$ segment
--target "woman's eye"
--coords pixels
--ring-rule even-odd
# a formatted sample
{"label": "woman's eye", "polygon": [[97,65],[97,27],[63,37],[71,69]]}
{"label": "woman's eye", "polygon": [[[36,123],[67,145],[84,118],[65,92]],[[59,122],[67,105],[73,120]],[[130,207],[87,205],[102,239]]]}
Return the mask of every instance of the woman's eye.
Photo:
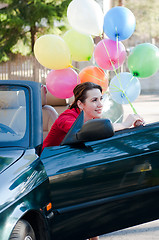
{"label": "woman's eye", "polygon": [[98,100],[96,98],[91,101],[94,102]]}

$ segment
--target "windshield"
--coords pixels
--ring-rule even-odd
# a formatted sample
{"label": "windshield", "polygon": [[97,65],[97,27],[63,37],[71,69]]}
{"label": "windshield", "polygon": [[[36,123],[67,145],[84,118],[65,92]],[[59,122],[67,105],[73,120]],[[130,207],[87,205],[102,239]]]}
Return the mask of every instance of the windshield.
{"label": "windshield", "polygon": [[15,141],[22,139],[24,137],[26,130],[26,98],[24,89],[21,87],[12,87],[12,88],[8,86],[0,86],[0,142]]}

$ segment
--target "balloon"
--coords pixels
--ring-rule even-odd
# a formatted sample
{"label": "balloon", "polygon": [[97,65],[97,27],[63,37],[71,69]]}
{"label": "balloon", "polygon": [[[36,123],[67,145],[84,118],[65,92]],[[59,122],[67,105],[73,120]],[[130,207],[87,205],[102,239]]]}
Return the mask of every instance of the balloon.
{"label": "balloon", "polygon": [[103,93],[103,105],[102,118],[106,118],[110,119],[113,123],[116,122],[122,122],[124,113],[123,108],[123,106],[122,105],[115,102],[111,97],[109,93],[105,93],[104,95]]}
{"label": "balloon", "polygon": [[70,64],[70,52],[68,47],[64,40],[60,37],[52,34],[48,34],[40,37],[36,40],[34,47],[34,53],[36,58],[40,64],[47,68],[56,70],[61,69],[68,68]]}
{"label": "balloon", "polygon": [[110,94],[113,100],[120,104],[129,104],[127,103],[132,102],[139,96],[141,89],[140,82],[139,82],[138,78],[134,77],[131,73],[125,72],[118,74],[110,81],[110,85],[109,88]]}
{"label": "balloon", "polygon": [[93,66],[89,66],[87,67],[86,67],[80,71],[79,76],[79,77],[81,81],[81,83],[86,82],[92,82],[101,86],[104,93],[107,90],[108,86],[108,79],[106,77],[105,72],[101,69],[97,67]]}
{"label": "balloon", "polygon": [[99,66],[100,67],[107,70],[113,70],[119,68],[123,63],[126,57],[126,53],[124,45],[120,42],[118,42],[118,43],[110,39],[102,39],[96,46],[94,52],[94,57],[96,62]]}
{"label": "balloon", "polygon": [[104,23],[103,28],[106,35],[111,39],[115,41],[117,40],[117,36],[119,41],[127,39],[132,35],[135,29],[136,21],[134,16],[132,12],[127,8],[119,6],[111,8],[105,15],[104,18]]}
{"label": "balloon", "polygon": [[65,69],[59,70],[51,70],[46,79],[46,85],[49,92],[54,96],[62,99],[69,98],[73,96],[73,90],[76,85],[80,83],[80,81],[78,77],[78,74],[73,69],[69,68]]}
{"label": "balloon", "polygon": [[83,33],[84,34],[93,35],[97,36],[102,34],[103,30],[103,22],[104,16],[99,4],[96,1],[92,0],[72,0],[68,6],[67,11],[67,17],[69,22],[72,27],[73,28],[79,32]]}
{"label": "balloon", "polygon": [[158,49],[155,45],[148,43],[144,43],[136,46],[131,52],[128,58],[128,66],[129,70],[133,75],[141,78],[145,78],[150,76],[156,73],[159,69],[159,47]]}
{"label": "balloon", "polygon": [[71,29],[64,34],[63,38],[67,44],[70,50],[71,56],[72,56],[72,60],[77,61],[89,61],[91,58],[93,54],[94,49],[94,45],[93,38],[89,35],[82,34],[72,29]]}

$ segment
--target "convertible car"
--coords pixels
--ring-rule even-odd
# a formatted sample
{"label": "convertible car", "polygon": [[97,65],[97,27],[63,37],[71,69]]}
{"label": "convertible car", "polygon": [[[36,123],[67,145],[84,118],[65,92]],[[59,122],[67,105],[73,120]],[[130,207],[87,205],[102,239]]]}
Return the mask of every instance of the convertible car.
{"label": "convertible car", "polygon": [[75,239],[80,240],[107,233],[150,221],[159,218],[159,122],[125,130],[114,132],[110,119],[103,119],[91,120],[83,124],[83,114],[82,112],[68,133],[60,146],[48,147],[41,152],[43,139],[41,96],[41,87],[39,83],[29,81],[1,80],[0,85],[0,240],[11,240],[15,239],[22,240],[66,240]]}

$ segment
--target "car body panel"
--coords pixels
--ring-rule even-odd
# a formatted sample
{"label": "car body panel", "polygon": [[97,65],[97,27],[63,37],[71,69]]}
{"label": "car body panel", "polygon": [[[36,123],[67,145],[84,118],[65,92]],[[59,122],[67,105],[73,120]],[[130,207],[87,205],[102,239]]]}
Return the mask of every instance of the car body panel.
{"label": "car body panel", "polygon": [[[147,126],[143,129],[142,127],[135,130],[119,133],[110,139],[107,139],[94,142],[89,142],[84,145],[73,147],[52,147],[45,149],[42,154],[41,159],[44,165],[50,181],[51,187],[51,195],[54,206],[60,214],[54,228],[56,239],[62,239],[59,237],[61,230],[65,229],[66,240],[69,236],[69,230],[66,216],[73,219],[71,225],[77,224],[73,229],[84,229],[86,236],[90,232],[94,235],[120,229],[119,225],[112,226],[113,218],[115,221],[114,212],[109,213],[109,219],[102,217],[106,216],[110,205],[117,209],[117,215],[122,216],[125,214],[125,210],[120,202],[124,202],[127,215],[131,214],[131,220],[127,221],[124,217],[120,219],[120,224],[124,227],[130,226],[138,223],[142,223],[143,219],[142,215],[137,217],[136,210],[133,214],[131,208],[127,208],[132,203],[133,209],[138,208],[144,213],[145,206],[142,202],[146,196],[147,203],[152,202],[151,195],[159,196],[159,149],[159,123]],[[98,230],[94,227],[90,228],[96,222],[93,216],[90,221],[89,216],[98,213],[98,219],[102,218],[101,225],[105,223],[105,227],[98,226]],[[145,215],[144,222],[146,218],[153,220],[156,219],[156,211],[158,203],[153,205],[153,210],[149,216]],[[81,238],[80,231],[77,230],[74,234]],[[89,219],[89,227],[85,227],[87,223]],[[62,229],[58,227],[62,224]],[[105,206],[108,205],[108,210]],[[78,225],[80,221],[81,226]]]}
{"label": "car body panel", "polygon": [[[14,226],[18,220],[24,213],[33,209],[38,210],[48,203],[48,201],[46,191],[47,193],[47,188],[43,186],[48,185],[48,179],[44,167],[36,153],[34,149],[30,150],[26,150],[21,159],[18,160],[8,168],[8,170],[2,172],[0,177],[1,181],[1,196],[4,196],[0,200],[0,208],[1,222],[0,226],[2,231],[1,236],[5,235],[4,239],[6,239],[6,233],[11,233],[12,228],[9,228],[10,225]],[[4,220],[7,224],[3,223]],[[46,193],[46,197],[44,197]],[[5,226],[5,230],[3,229]]]}
{"label": "car body panel", "polygon": [[[62,196],[62,192],[67,189],[66,186],[66,180],[72,179],[68,186],[68,191],[70,191],[70,183],[74,184],[75,180],[82,180],[80,187],[82,192],[81,197],[87,195],[84,193],[91,191],[96,191],[91,195],[90,193],[87,201],[98,199],[98,194],[94,193],[98,190],[100,193],[100,198],[122,193],[146,188],[158,185],[158,182],[153,181],[154,173],[153,167],[155,164],[155,171],[159,171],[159,164],[158,160],[159,154],[158,148],[159,134],[158,135],[159,125],[157,125],[134,131],[117,135],[109,139],[93,142],[89,142],[82,146],[78,147],[62,146],[64,147],[52,147],[45,149],[41,156],[41,159],[44,165],[51,184],[53,184],[53,189],[55,190],[57,184],[57,190],[65,183],[61,190],[61,193],[57,192]],[[70,199],[70,194],[64,195],[65,201],[56,201],[56,196],[54,196],[54,205],[56,202],[56,208],[61,208],[69,206],[66,199]],[[84,202],[78,197],[77,199],[75,192],[79,191],[75,185],[74,189],[75,191],[72,195],[74,204]],[[88,182],[88,187],[86,188],[87,179],[93,186],[92,190],[90,189],[90,185]],[[105,191],[101,194],[100,189],[100,185],[104,191],[104,187],[101,183],[105,184]],[[73,191],[73,187],[72,185],[71,191]],[[69,158],[67,157],[69,152]]]}
{"label": "car body panel", "polygon": [[12,165],[16,160],[17,162],[17,159],[22,158],[20,157],[24,154],[24,150],[20,150],[22,149],[18,150],[17,149],[15,150],[7,150],[6,152],[6,149],[1,149],[0,162],[0,173],[1,173],[7,169],[5,168],[7,168]]}

